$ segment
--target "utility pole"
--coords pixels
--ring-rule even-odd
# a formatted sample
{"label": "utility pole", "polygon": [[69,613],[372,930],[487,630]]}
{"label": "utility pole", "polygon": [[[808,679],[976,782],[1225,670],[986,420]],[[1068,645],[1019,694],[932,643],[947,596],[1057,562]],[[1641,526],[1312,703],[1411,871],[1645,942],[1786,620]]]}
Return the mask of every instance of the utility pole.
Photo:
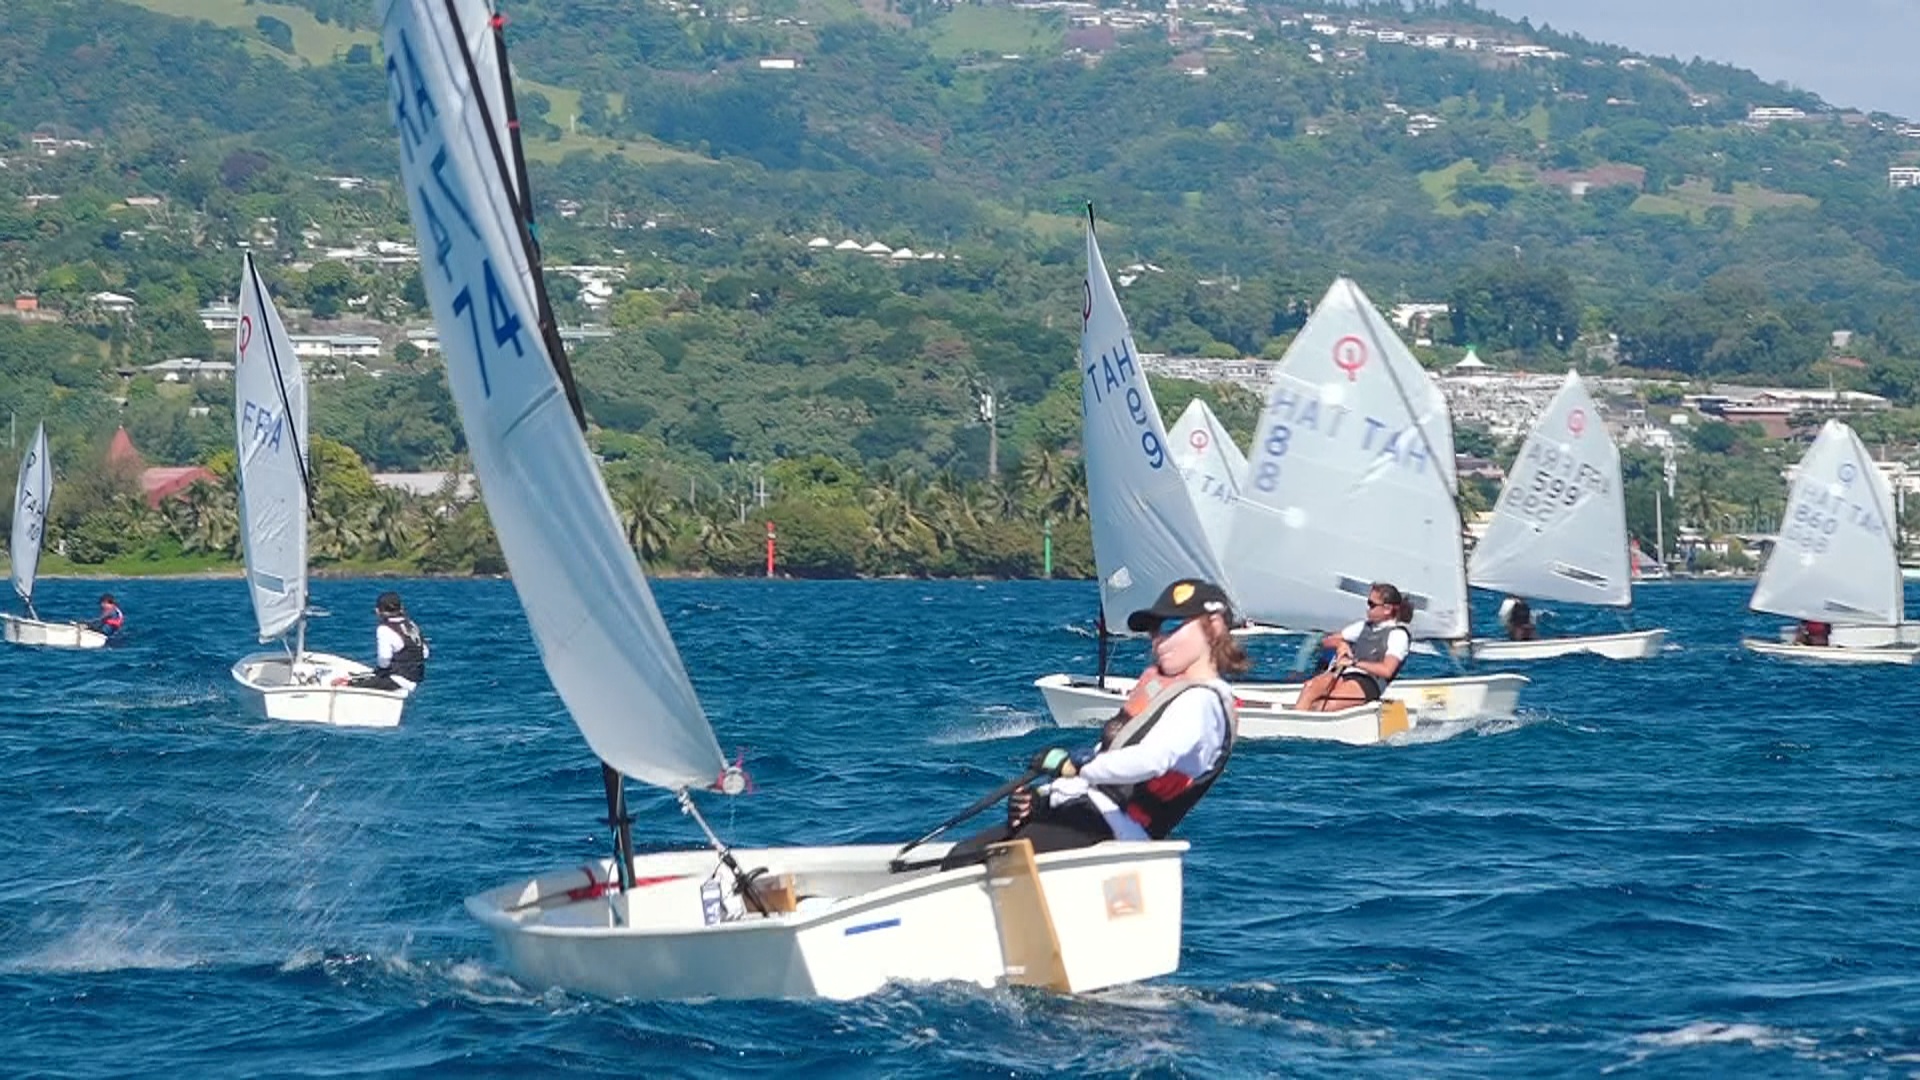
{"label": "utility pole", "polygon": [[976,391],[978,396],[980,417],[987,426],[989,435],[988,466],[989,481],[997,479],[997,404],[995,395],[991,388],[984,388]]}

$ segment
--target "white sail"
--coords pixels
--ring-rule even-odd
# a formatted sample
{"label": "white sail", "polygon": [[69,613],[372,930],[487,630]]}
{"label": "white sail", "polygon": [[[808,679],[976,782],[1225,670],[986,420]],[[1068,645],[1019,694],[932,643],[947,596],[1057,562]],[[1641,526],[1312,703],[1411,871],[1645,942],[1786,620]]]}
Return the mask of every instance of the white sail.
{"label": "white sail", "polygon": [[1903,582],[1896,555],[1892,496],[1888,483],[1848,425],[1829,420],[1797,468],[1777,541],[1764,567],[1749,605],[1752,610],[1794,618],[1844,624],[1895,625],[1904,619]]}
{"label": "white sail", "polygon": [[1630,561],[1619,453],[1579,375],[1570,370],[1559,392],[1532,427],[1508,475],[1486,534],[1476,547],[1468,564],[1468,581],[1474,586],[1536,599],[1621,607],[1631,603]]}
{"label": "white sail", "polygon": [[1358,287],[1345,278],[1336,281],[1278,364],[1241,484],[1226,556],[1244,615],[1281,625],[1330,629],[1360,618],[1369,583],[1383,580],[1399,587],[1415,605],[1414,632],[1421,637],[1458,638],[1466,635],[1468,610],[1458,511],[1454,502],[1451,430],[1440,391]]}
{"label": "white sail", "polygon": [[1232,522],[1233,507],[1246,466],[1245,456],[1205,401],[1197,398],[1191,401],[1169,434],[1170,450],[1175,464],[1183,477],[1204,533],[1217,559],[1222,563]]}
{"label": "white sail", "polygon": [[33,440],[20,464],[12,524],[10,553],[12,581],[16,593],[30,605],[44,536],[45,524],[52,487],[52,475],[45,429],[43,423],[37,426]]}
{"label": "white sail", "polygon": [[[543,331],[530,242],[515,197],[515,151],[504,114],[505,88],[488,5],[478,0],[382,0],[380,10],[391,104],[402,147],[401,166],[448,375],[486,504],[550,679],[595,754],[625,775],[671,790],[711,784],[725,761],[632,551],[627,545],[599,470],[585,442],[558,366],[557,335]],[[479,73],[480,90],[468,79],[469,63]]]}
{"label": "white sail", "polygon": [[1115,632],[1124,628],[1129,613],[1149,606],[1166,586],[1179,578],[1199,577],[1231,590],[1168,448],[1168,439],[1123,312],[1103,262],[1089,217],[1080,365],[1082,374],[1083,446],[1093,543],[1106,625]]}
{"label": "white sail", "polygon": [[282,636],[298,624],[306,610],[308,537],[308,405],[305,378],[281,319],[249,254],[244,260],[240,293],[240,318],[235,337],[235,413],[240,515],[248,582],[261,641]]}

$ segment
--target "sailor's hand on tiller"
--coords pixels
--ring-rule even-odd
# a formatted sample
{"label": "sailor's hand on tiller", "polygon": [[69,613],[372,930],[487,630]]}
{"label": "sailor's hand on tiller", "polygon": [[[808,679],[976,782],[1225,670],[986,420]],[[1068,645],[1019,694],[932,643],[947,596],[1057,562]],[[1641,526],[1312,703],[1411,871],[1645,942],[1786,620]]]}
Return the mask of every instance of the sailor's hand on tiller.
{"label": "sailor's hand on tiller", "polygon": [[1007,825],[1010,830],[1018,831],[1030,818],[1033,810],[1034,792],[1029,788],[1022,787],[1009,796],[1007,806]]}

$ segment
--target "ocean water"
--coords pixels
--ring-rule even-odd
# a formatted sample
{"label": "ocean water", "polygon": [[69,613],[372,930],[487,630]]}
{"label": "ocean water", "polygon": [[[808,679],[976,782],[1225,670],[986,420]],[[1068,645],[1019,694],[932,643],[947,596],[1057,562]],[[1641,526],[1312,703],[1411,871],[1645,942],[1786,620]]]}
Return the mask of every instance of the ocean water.
{"label": "ocean water", "polygon": [[[548,685],[507,582],[400,582],[436,650],[430,679],[395,732],[342,732],[245,719],[227,667],[252,647],[250,609],[237,581],[128,581],[113,585],[131,619],[127,644],[99,656],[0,648],[0,1073],[27,1076],[748,1075],[945,1076],[1530,1075],[1920,1075],[1920,685],[1911,671],[1804,668],[1744,655],[1737,637],[1773,627],[1744,613],[1747,583],[1673,584],[1641,589],[1638,623],[1671,627],[1675,647],[1649,663],[1574,659],[1532,665],[1520,716],[1380,748],[1251,742],[1181,832],[1191,840],[1182,969],[1155,982],[1080,998],[955,986],[899,987],[856,1003],[630,1003],[524,989],[507,977],[459,901],[484,887],[605,853],[598,770]],[[1051,728],[1032,678],[1092,666],[1088,583],[665,582],[656,589],[727,752],[743,752],[757,791],[707,806],[722,834],[743,844],[890,841],[919,834],[1009,776],[1039,747],[1086,738]],[[386,582],[320,581],[313,645],[358,656],[371,652],[370,602]],[[641,844],[685,846],[698,838],[669,800],[631,786]],[[89,614],[99,583],[45,581],[39,601],[49,617]],[[1548,630],[1584,624],[1567,611]]]}

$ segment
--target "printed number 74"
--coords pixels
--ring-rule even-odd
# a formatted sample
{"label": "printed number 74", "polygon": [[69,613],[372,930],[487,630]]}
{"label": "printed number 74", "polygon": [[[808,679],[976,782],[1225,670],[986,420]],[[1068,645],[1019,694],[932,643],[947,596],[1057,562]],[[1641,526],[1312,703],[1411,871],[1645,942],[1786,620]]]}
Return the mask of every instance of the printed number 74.
{"label": "printed number 74", "polygon": [[[493,335],[495,349],[511,343],[517,357],[524,358],[524,347],[521,341],[521,321],[506,300],[490,259],[482,259],[483,283],[488,311],[488,322]],[[491,389],[486,359],[487,350],[482,341],[480,324],[469,286],[461,289],[453,299],[452,308],[455,315],[466,314],[471,328],[484,395],[490,397]]]}

